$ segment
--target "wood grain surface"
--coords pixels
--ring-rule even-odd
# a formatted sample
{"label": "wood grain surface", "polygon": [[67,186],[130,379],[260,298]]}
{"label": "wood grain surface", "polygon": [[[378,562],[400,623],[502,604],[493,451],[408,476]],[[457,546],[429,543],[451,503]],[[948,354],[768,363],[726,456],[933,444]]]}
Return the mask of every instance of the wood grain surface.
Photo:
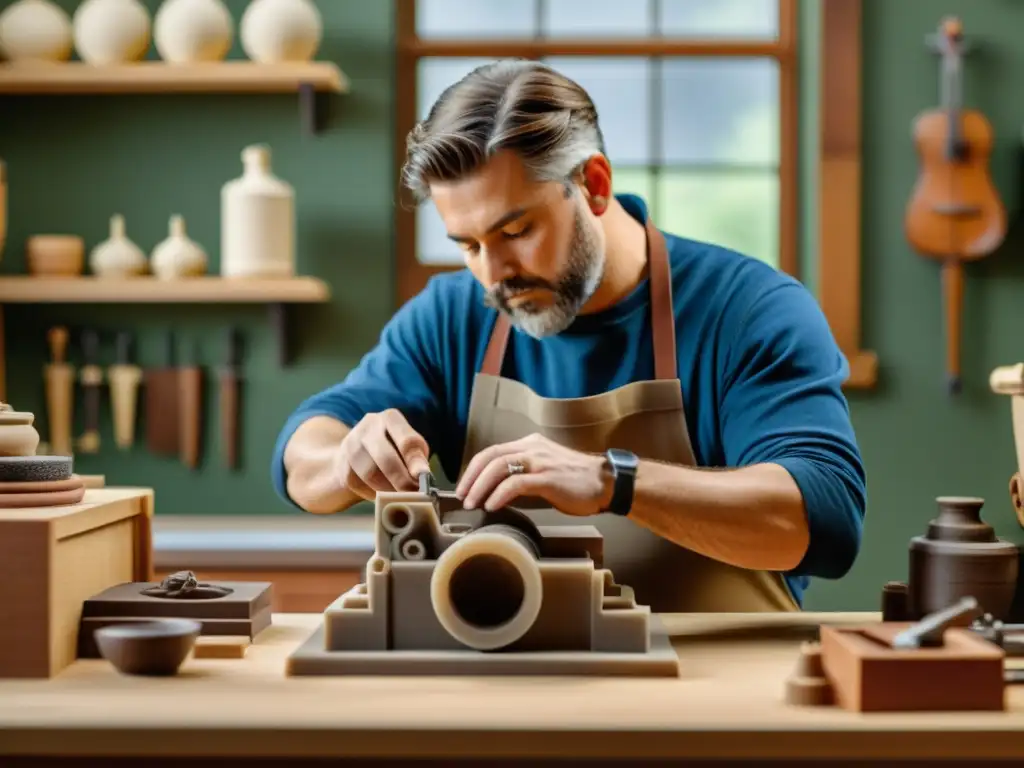
{"label": "wood grain surface", "polygon": [[321,619],[313,614],[278,615],[241,660],[188,659],[177,678],[153,679],[122,677],[103,661],[78,661],[53,681],[0,681],[0,755],[163,756],[406,758],[556,758],[641,760],[647,758],[867,759],[1024,757],[1024,694],[1009,688],[1007,713],[859,715],[835,709],[797,709],[783,704],[784,682],[795,662],[800,641],[815,633],[819,623],[846,624],[877,620],[877,614],[811,614],[782,615],[665,616],[683,663],[680,679],[432,678],[284,678],[283,659]]}

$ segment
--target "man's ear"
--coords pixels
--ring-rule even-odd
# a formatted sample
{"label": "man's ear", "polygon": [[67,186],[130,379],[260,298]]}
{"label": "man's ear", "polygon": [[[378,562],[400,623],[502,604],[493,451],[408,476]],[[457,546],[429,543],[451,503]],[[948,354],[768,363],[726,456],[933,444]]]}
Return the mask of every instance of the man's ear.
{"label": "man's ear", "polygon": [[596,154],[587,161],[582,168],[583,184],[589,207],[595,215],[600,216],[606,211],[611,197],[611,180],[612,172],[610,164],[604,154]]}

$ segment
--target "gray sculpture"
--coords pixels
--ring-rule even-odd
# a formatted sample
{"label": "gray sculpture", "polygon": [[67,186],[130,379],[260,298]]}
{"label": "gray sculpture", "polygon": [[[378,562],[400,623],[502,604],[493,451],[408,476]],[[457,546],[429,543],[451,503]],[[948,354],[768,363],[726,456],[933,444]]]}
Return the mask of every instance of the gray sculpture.
{"label": "gray sculpture", "polygon": [[510,674],[677,676],[679,659],[649,607],[637,605],[630,587],[615,584],[612,572],[602,567],[603,538],[594,526],[536,526],[526,514],[510,507],[491,513],[480,510],[466,511],[452,494],[434,489],[427,477],[418,493],[379,493],[375,509],[376,550],[367,565],[365,581],[341,596],[325,610],[322,625],[287,659],[287,675],[396,674]]}

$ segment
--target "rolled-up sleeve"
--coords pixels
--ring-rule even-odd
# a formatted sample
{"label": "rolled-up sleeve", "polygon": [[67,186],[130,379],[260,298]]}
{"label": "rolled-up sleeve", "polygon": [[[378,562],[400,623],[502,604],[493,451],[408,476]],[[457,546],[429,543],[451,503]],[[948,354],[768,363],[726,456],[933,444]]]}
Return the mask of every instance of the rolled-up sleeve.
{"label": "rolled-up sleeve", "polygon": [[749,305],[723,352],[722,390],[720,419],[724,452],[729,467],[775,462],[791,474],[802,493],[810,535],[808,550],[793,575],[838,579],[850,570],[860,550],[866,505],[865,471],[842,386],[849,373],[848,363],[837,345],[818,303],[805,287],[794,281],[771,287]]}
{"label": "rolled-up sleeve", "polygon": [[327,415],[351,427],[366,415],[393,408],[400,411],[413,429],[423,435],[433,451],[438,434],[444,385],[438,366],[441,299],[433,281],[423,292],[402,307],[383,329],[379,342],[342,381],[313,395],[300,404],[289,417],[278,435],[271,462],[272,487],[282,499],[295,506],[287,491],[287,475],[284,464],[284,455],[289,441],[299,426],[314,416]]}

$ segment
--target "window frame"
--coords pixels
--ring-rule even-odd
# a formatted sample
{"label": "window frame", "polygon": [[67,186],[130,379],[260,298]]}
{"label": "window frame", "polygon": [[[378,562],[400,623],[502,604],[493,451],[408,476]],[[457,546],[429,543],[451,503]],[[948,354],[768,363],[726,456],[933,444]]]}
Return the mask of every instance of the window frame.
{"label": "window frame", "polygon": [[862,348],[861,329],[862,278],[861,263],[862,233],[862,0],[822,0],[820,29],[821,75],[819,101],[819,145],[817,163],[818,205],[817,209],[818,241],[816,249],[818,280],[817,298],[840,348],[849,361],[850,373],[845,386],[852,389],[871,389],[877,384],[878,360],[876,353]]}
{"label": "window frame", "polygon": [[[818,282],[817,299],[852,370],[846,388],[872,388],[877,380],[878,356],[860,347],[861,149],[861,0],[822,0],[820,40],[822,74],[819,99],[819,147],[816,160],[818,245],[816,251]],[[581,39],[469,40],[419,39],[416,33],[416,0],[398,0],[395,4],[396,54],[395,169],[404,164],[406,136],[417,120],[417,67],[420,57],[481,57],[608,56],[773,57],[779,65],[779,269],[801,280],[798,232],[800,223],[799,186],[800,149],[798,40],[799,0],[779,0],[779,32],[776,40]],[[395,214],[395,305],[400,306],[422,290],[431,276],[462,267],[419,263],[416,252],[416,210],[398,202]],[[396,183],[397,201],[403,201],[400,178]]]}

